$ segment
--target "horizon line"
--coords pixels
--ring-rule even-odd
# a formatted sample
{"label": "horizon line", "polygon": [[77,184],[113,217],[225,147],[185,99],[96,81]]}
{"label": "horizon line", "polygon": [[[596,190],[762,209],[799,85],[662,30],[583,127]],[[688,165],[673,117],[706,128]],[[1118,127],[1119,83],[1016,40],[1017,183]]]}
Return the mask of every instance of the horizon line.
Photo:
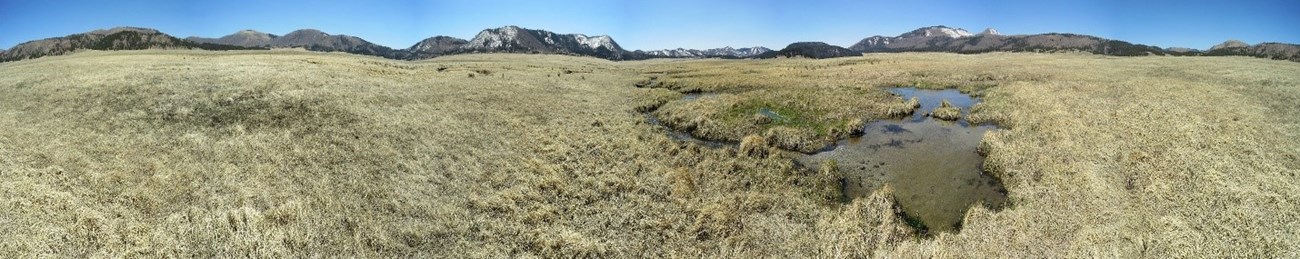
{"label": "horizon line", "polygon": [[[436,37],[450,37],[465,40],[471,40],[476,37],[478,33],[473,36],[465,38],[443,34],[428,36],[407,45],[396,45],[407,47],[395,48],[389,45],[379,43],[358,35],[349,33],[334,33],[314,27],[308,27],[295,29],[283,34],[277,34],[251,28],[241,29],[229,34],[214,36],[207,36],[195,35],[181,36],[152,27],[131,25],[121,25],[105,28],[97,28],[74,33],[27,40],[1,50],[5,51],[10,50],[20,45],[36,41],[45,40],[92,32],[100,30],[110,30],[120,28],[135,28],[153,30],[184,40],[191,38],[198,38],[215,39],[236,34],[243,31],[251,31],[268,34],[278,37],[302,30],[315,30],[333,36],[338,35],[356,37],[374,44],[396,50],[408,49],[424,40]],[[978,34],[965,28],[940,24],[920,27],[891,36],[881,34],[866,36],[858,40],[879,36],[886,37],[896,37],[917,30],[934,27],[943,27],[962,30],[977,36],[987,29],[993,29],[1003,36],[1020,36],[1050,34],[1054,33],[1084,35],[1110,40],[1115,40],[1144,45],[1158,47],[1162,49],[1179,48],[1186,48],[1196,50],[1207,50],[1216,45],[1232,41],[1237,41],[1252,45],[1267,43],[1296,44],[1287,42],[1275,41],[1248,42],[1231,38],[1204,48],[1180,46],[1162,46],[1094,35],[1078,33],[1053,31],[1049,32],[1008,34],[1003,32],[995,27],[987,27]],[[851,46],[857,42],[844,45],[836,44],[824,41],[810,40],[801,40],[788,43],[784,46],[769,46],[757,45],[751,46],[735,44],[721,44],[717,46],[704,48],[676,47],[641,49],[623,49],[629,51],[687,50],[706,50],[730,47],[735,48],[746,48],[761,47],[776,50],[795,43],[804,42],[820,42],[843,47]],[[479,32],[510,27],[515,27],[524,29],[545,31],[565,35],[582,35],[590,37],[608,36],[621,46],[616,37],[609,34],[591,34],[576,32],[560,32],[519,25],[511,24],[497,27],[491,27],[480,30]]]}

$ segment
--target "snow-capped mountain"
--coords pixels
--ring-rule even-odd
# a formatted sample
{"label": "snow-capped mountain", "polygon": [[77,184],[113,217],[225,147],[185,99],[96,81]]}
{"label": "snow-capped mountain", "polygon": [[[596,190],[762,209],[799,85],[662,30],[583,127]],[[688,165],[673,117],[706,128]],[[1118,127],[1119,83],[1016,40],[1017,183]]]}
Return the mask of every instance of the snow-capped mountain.
{"label": "snow-capped mountain", "polygon": [[603,47],[609,49],[617,49],[620,48],[616,45],[611,37],[606,35],[601,35],[589,37],[585,35],[581,34],[573,34],[572,36],[581,44],[587,46],[588,48],[595,49]]}
{"label": "snow-capped mountain", "polygon": [[680,58],[709,58],[714,57],[747,58],[757,56],[773,50],[760,46],[736,49],[729,46],[728,47],[709,49],[705,50],[687,49],[681,48],[660,50],[644,51],[645,54],[655,57]]}
{"label": "snow-capped mountain", "polygon": [[956,38],[973,36],[975,35],[961,28],[953,28],[940,25],[941,26],[933,26],[920,28],[898,36],[900,38],[934,37],[941,37]]}
{"label": "snow-capped mountain", "polygon": [[868,51],[874,49],[897,45],[915,45],[927,43],[937,39],[941,40],[946,39],[954,39],[975,36],[964,29],[947,27],[940,25],[920,28],[894,37],[879,36],[879,35],[866,38],[848,48],[857,51]]}
{"label": "snow-capped mountain", "polygon": [[343,35],[333,35],[314,29],[297,30],[282,36],[251,30],[244,30],[218,38],[190,37],[182,40],[149,28],[121,27],[26,42],[0,52],[0,62],[66,54],[85,49],[106,50],[167,49],[243,50],[276,48],[303,48],[314,51],[335,51],[397,59],[422,59],[462,53],[530,53],[576,55],[616,60],[628,60],[658,58],[759,58],[800,56],[818,58],[854,56],[864,52],[932,52],[977,53],[1002,51],[1015,52],[1045,52],[1074,51],[1116,56],[1161,55],[1249,56],[1296,61],[1300,61],[1300,45],[1281,43],[1263,43],[1251,45],[1238,41],[1229,41],[1204,51],[1184,48],[1162,48],[1085,35],[1065,33],[1051,33],[1027,35],[1003,35],[990,27],[975,35],[959,27],[933,26],[921,28],[895,36],[873,36],[865,38],[847,49],[819,42],[804,42],[792,44],[778,52],[763,47],[737,48],[727,47],[703,50],[681,48],[649,51],[625,51],[609,35],[561,34],[512,26],[482,30],[471,40],[442,36],[427,38],[406,49],[394,49],[369,42],[358,37]]}
{"label": "snow-capped mountain", "polygon": [[669,49],[659,50],[643,51],[645,54],[654,56],[676,58],[693,58],[702,57],[705,55],[702,50],[690,49],[679,48],[675,49]]}
{"label": "snow-capped mountain", "polygon": [[704,52],[709,55],[714,56],[732,56],[744,58],[751,57],[763,54],[767,52],[771,52],[772,50],[764,47],[758,46],[746,48],[735,49],[729,46],[728,47],[718,48],[706,50]]}
{"label": "snow-capped mountain", "polygon": [[629,53],[621,48],[611,37],[605,35],[589,36],[582,34],[559,34],[547,31],[527,29],[516,26],[508,26],[499,28],[483,30],[472,39],[452,52],[457,53],[491,53],[496,52],[519,53],[566,54],[591,56],[615,60],[621,60]]}
{"label": "snow-capped mountain", "polygon": [[244,30],[219,38],[189,37],[189,41],[249,47],[294,48],[300,47],[317,51],[340,51],[358,54],[379,56],[398,59],[417,59],[430,58],[442,55],[462,53],[493,53],[498,52],[563,54],[592,56],[614,60],[623,59],[626,53],[611,37],[606,35],[590,36],[582,34],[558,34],[548,31],[527,29],[516,26],[508,26],[499,28],[484,30],[471,40],[467,40],[444,36],[438,36],[425,39],[406,49],[397,50],[371,43],[360,38],[346,35],[332,35],[315,29],[302,29],[281,36],[249,30]]}
{"label": "snow-capped mountain", "polygon": [[897,37],[891,37],[881,36],[877,35],[866,38],[851,46],[849,48],[856,51],[866,51],[871,48],[882,46],[887,46],[893,42]]}

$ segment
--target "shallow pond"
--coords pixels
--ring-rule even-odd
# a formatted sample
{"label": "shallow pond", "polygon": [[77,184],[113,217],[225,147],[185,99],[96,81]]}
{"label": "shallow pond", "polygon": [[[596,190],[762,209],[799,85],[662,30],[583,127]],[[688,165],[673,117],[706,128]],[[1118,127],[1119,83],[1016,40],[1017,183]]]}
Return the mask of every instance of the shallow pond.
{"label": "shallow pond", "polygon": [[[840,169],[846,176],[845,195],[849,197],[865,196],[887,184],[893,187],[898,202],[912,223],[921,223],[931,231],[952,231],[957,229],[969,206],[981,203],[995,209],[1001,208],[1006,202],[1005,190],[996,179],[981,172],[983,158],[976,151],[984,133],[996,127],[990,126],[974,126],[967,123],[964,118],[969,109],[977,100],[956,90],[923,90],[912,88],[897,88],[890,91],[907,99],[917,96],[922,106],[911,117],[901,120],[883,120],[867,124],[862,136],[840,141],[834,149],[800,158],[805,165],[817,166],[824,159],[835,159]],[[923,115],[938,107],[944,99],[963,110],[963,119],[953,122],[934,119]]]}
{"label": "shallow pond", "polygon": [[[911,224],[924,226],[928,231],[949,232],[957,230],[967,209],[980,203],[997,210],[1007,203],[1005,190],[996,179],[982,172],[983,158],[976,150],[985,132],[996,128],[989,125],[971,125],[964,119],[973,105],[980,101],[956,90],[927,90],[912,88],[894,88],[889,91],[908,99],[916,96],[922,105],[913,115],[902,119],[876,121],[866,125],[861,136],[843,140],[822,152],[802,156],[798,159],[801,164],[814,167],[820,166],[822,160],[833,159],[846,177],[844,191],[846,198],[864,197],[887,184],[893,187],[896,198]],[[663,127],[657,118],[646,113],[649,124],[660,126],[673,139],[718,148],[736,145],[732,143],[698,139],[689,134]],[[962,119],[955,121],[943,121],[924,116],[939,106],[943,100],[962,109]],[[690,93],[682,99],[688,101],[717,96],[708,93]],[[777,119],[779,115],[762,108],[758,113]]]}

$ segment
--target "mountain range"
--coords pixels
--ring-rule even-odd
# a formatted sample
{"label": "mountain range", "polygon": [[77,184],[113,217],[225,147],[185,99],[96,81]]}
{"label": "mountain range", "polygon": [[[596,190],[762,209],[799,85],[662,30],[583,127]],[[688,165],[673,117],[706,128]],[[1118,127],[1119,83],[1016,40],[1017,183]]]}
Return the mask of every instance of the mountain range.
{"label": "mountain range", "polygon": [[846,48],[832,45],[822,42],[797,42],[791,44],[784,48],[778,51],[765,53],[757,57],[760,58],[793,57],[802,57],[818,59],[853,56],[861,56],[863,52],[854,51]]}
{"label": "mountain range", "polygon": [[1233,40],[1229,40],[1215,46],[1201,54],[1208,56],[1249,56],[1262,58],[1279,59],[1284,59],[1292,61],[1300,62],[1300,45],[1281,43],[1261,43],[1252,46],[1240,41]]}
{"label": "mountain range", "polygon": [[53,55],[60,55],[83,49],[102,50],[170,49],[238,50],[243,49],[263,49],[220,44],[202,43],[179,39],[153,29],[130,27],[119,27],[114,29],[99,30],[60,37],[31,41],[18,45],[6,51],[0,51],[0,61],[9,61],[27,59]]}
{"label": "mountain range", "polygon": [[943,26],[933,26],[919,29],[893,37],[881,36],[868,37],[849,47],[852,50],[862,52],[943,52],[964,53],[1009,52],[1044,52],[1079,51],[1097,54],[1119,56],[1173,55],[1182,53],[1173,53],[1157,47],[1130,43],[1123,41],[1106,39],[1094,36],[1064,33],[1053,33],[1026,35],[1003,35],[990,28],[979,34],[973,34],[963,29]]}
{"label": "mountain range", "polygon": [[369,42],[358,37],[345,35],[332,35],[315,29],[304,29],[294,31],[282,36],[250,30],[244,30],[219,38],[189,37],[185,39],[193,42],[228,45],[253,48],[295,48],[300,47],[314,51],[334,52],[334,51],[376,56],[398,59],[406,57],[407,53]]}
{"label": "mountain range", "polygon": [[542,30],[527,29],[515,26],[508,26],[499,28],[483,30],[468,42],[448,52],[453,54],[458,53],[501,53],[565,54],[572,55],[591,56],[614,60],[623,60],[628,52],[622,49],[611,37],[606,35],[590,36],[582,34],[559,34]]}
{"label": "mountain range", "polygon": [[755,57],[773,51],[770,49],[760,46],[736,49],[729,46],[727,47],[702,50],[680,48],[674,49],[655,50],[649,51],[643,51],[643,54],[656,57],[675,58],[744,58]]}
{"label": "mountain range", "polygon": [[727,47],[702,50],[680,48],[648,51],[624,49],[609,35],[562,34],[513,26],[482,30],[470,40],[446,36],[436,36],[425,39],[405,49],[395,49],[373,43],[355,36],[335,35],[312,29],[297,30],[284,35],[277,35],[245,29],[219,38],[191,37],[180,39],[152,29],[131,27],[114,28],[26,42],[0,52],[0,61],[10,61],[64,54],[84,49],[101,50],[174,49],[234,50],[285,48],[302,48],[313,51],[342,52],[405,60],[425,59],[445,55],[469,53],[526,53],[588,56],[612,60],[633,60],[657,58],[763,58],[788,57],[828,58],[858,55],[877,52],[942,52],[961,53],[1010,52],[1083,52],[1116,56],[1170,55],[1248,56],[1295,61],[1300,61],[1300,45],[1280,43],[1263,43],[1252,46],[1238,41],[1225,42],[1206,51],[1184,48],[1162,48],[1093,36],[1067,33],[1052,33],[1025,35],[1003,35],[991,27],[977,34],[963,29],[944,26],[924,27],[895,36],[873,36],[865,38],[846,48],[819,42],[798,42],[776,51],[762,47],[737,48]]}

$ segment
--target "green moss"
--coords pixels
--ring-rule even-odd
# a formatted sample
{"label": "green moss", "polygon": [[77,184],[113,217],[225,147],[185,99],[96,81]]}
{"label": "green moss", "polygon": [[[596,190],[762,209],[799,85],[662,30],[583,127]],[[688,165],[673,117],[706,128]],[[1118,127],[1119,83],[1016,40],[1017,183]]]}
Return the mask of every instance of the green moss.
{"label": "green moss", "polygon": [[749,123],[741,120],[751,120],[756,115],[767,117],[769,121],[758,126],[764,131],[773,127],[782,126],[801,129],[810,129],[816,132],[818,136],[830,136],[830,129],[842,127],[848,120],[841,120],[821,121],[816,119],[825,117],[825,112],[811,110],[795,109],[764,100],[758,100],[750,99],[725,111],[724,120],[733,125]]}

